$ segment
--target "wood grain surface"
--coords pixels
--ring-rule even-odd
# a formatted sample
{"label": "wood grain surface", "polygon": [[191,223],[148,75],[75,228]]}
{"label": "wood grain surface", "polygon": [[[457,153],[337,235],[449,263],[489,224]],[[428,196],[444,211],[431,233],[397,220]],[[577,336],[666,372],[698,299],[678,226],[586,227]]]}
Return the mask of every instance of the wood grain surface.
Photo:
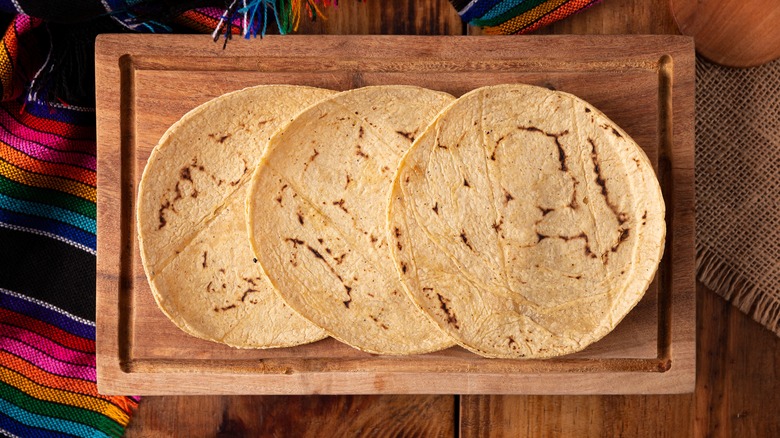
{"label": "wood grain surface", "polygon": [[713,1],[691,0],[670,0],[674,16],[681,32],[695,38],[697,51],[709,60],[723,65],[735,67],[748,67],[760,65],[780,57],[780,3],[776,0],[727,0]]}
{"label": "wood grain surface", "polygon": [[[400,419],[419,429],[429,422],[458,422],[461,426],[445,436],[462,436],[482,432],[487,436],[610,436],[598,432],[618,430],[613,436],[640,437],[670,436],[679,437],[765,437],[780,436],[780,342],[777,337],[712,292],[698,285],[698,360],[696,393],[688,396],[592,396],[578,397],[542,396],[464,396],[459,398],[463,409],[458,412],[435,415],[422,419],[418,415]],[[355,398],[372,400],[359,413],[375,431],[388,431],[387,424],[397,424],[390,407],[399,403],[421,410],[432,399],[446,405],[452,398],[448,396],[308,396],[309,404],[301,406],[299,397],[263,397],[235,396],[175,397],[143,397],[127,432],[128,437],[176,436],[176,430],[186,430],[191,437],[294,436],[284,431],[303,431],[299,436],[336,436],[329,432],[354,416],[350,412],[328,408],[329,420],[309,429],[310,421],[322,419],[320,406],[329,405],[340,407],[355,403]],[[676,33],[676,26],[664,0],[607,0],[600,5],[541,30],[540,33],[590,33],[609,34],[632,33]],[[339,13],[347,10],[352,18],[365,14],[359,23],[332,18],[327,31],[331,33],[367,33],[369,28],[393,27],[392,21],[361,12],[365,4],[342,0]],[[240,409],[235,406],[265,406],[264,400],[270,400],[287,413],[285,418],[265,418],[262,426],[256,426],[252,419],[258,417],[258,409]],[[402,12],[410,5],[445,4],[445,0],[431,1],[406,1],[376,2]],[[218,427],[224,417],[232,419],[240,418],[248,427],[240,431]],[[418,16],[421,21],[438,22],[433,15]],[[303,30],[323,31],[319,23]],[[442,27],[425,29],[430,33],[443,33]],[[201,418],[216,418],[220,421],[204,424]],[[285,429],[276,436],[268,431]],[[582,433],[565,434],[574,430]]]}
{"label": "wood grain surface", "polygon": [[127,437],[145,437],[154,438],[177,437],[185,438],[208,437],[230,438],[247,437],[413,437],[439,438],[452,437],[456,434],[456,396],[428,396],[188,396],[148,397],[142,401],[143,416],[137,415],[127,433]]}

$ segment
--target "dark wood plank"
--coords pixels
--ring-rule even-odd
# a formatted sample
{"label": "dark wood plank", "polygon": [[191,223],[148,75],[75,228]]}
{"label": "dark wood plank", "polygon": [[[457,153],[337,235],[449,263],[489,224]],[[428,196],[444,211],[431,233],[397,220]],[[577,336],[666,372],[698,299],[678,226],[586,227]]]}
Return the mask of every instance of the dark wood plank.
{"label": "dark wood plank", "polygon": [[326,34],[395,34],[418,35],[463,35],[465,28],[457,13],[447,0],[429,0],[421,1],[399,0],[369,0],[365,2],[358,0],[341,0],[337,8],[322,9],[327,19],[313,22],[306,20],[301,22],[299,33]]}
{"label": "dark wood plank", "polygon": [[733,437],[757,436],[762,437],[780,437],[780,339],[775,335],[714,293],[701,286],[699,286],[698,331],[699,336],[696,397],[696,436]]}
{"label": "dark wood plank", "polygon": [[461,434],[462,438],[483,437],[497,438],[522,436],[527,438],[538,437],[682,437],[691,436],[693,428],[692,417],[693,394],[664,396],[501,396],[463,397],[461,408]]}
{"label": "dark wood plank", "polygon": [[127,432],[126,437],[224,437],[317,437],[321,436],[346,437],[395,437],[399,436],[436,437],[452,437],[455,433],[455,397],[450,396],[250,396],[170,396],[166,397],[144,397]]}

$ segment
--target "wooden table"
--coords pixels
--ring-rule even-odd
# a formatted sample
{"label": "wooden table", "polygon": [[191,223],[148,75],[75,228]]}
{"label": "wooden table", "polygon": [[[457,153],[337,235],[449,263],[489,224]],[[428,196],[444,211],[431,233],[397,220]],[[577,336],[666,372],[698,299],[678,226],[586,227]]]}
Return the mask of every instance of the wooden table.
{"label": "wooden table", "polygon": [[[518,436],[539,437],[609,437],[760,436],[780,436],[780,339],[743,314],[712,292],[698,285],[698,360],[696,393],[667,396],[260,396],[144,397],[127,432],[128,437],[175,437],[336,436],[514,437]],[[306,25],[302,32],[341,34],[389,33],[404,34],[472,34],[480,31],[463,26],[447,0],[369,0],[365,3],[342,0],[337,12],[332,12],[328,20]],[[542,30],[541,33],[611,34],[634,33],[677,33],[676,27],[664,0],[604,0],[604,4]]]}

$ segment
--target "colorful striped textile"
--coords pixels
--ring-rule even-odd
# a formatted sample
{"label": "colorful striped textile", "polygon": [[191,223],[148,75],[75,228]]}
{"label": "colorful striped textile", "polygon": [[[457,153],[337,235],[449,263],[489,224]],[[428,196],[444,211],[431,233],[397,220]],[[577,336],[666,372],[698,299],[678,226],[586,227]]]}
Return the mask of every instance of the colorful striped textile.
{"label": "colorful striped textile", "polygon": [[450,0],[464,22],[474,26],[483,27],[487,34],[521,34],[528,33],[590,7],[600,2],[602,0]]}
{"label": "colorful striped textile", "polygon": [[97,172],[94,97],[94,36],[101,32],[213,32],[228,39],[235,34],[251,37],[273,29],[283,34],[296,29],[302,17],[317,18],[332,0],[238,0],[232,1],[212,0],[0,0],[0,17],[7,26],[0,47],[0,435],[15,437],[121,437],[140,398],[129,396],[105,396],[97,393],[95,343],[95,260],[97,236]]}

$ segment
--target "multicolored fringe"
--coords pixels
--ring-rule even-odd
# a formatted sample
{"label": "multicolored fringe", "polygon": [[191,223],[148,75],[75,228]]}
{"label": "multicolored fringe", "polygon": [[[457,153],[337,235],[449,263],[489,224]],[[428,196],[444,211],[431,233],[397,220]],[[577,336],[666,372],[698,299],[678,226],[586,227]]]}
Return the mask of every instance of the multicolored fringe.
{"label": "multicolored fringe", "polygon": [[338,0],[233,0],[223,12],[213,31],[212,36],[215,41],[223,34],[226,43],[234,34],[239,33],[246,38],[264,36],[267,32],[269,23],[275,24],[280,34],[284,35],[298,30],[303,15],[314,21],[326,18],[321,7],[338,6]]}
{"label": "multicolored fringe", "polygon": [[528,33],[590,7],[600,2],[602,0],[450,0],[460,15],[462,20],[474,26],[483,27],[486,34],[521,34]]}

